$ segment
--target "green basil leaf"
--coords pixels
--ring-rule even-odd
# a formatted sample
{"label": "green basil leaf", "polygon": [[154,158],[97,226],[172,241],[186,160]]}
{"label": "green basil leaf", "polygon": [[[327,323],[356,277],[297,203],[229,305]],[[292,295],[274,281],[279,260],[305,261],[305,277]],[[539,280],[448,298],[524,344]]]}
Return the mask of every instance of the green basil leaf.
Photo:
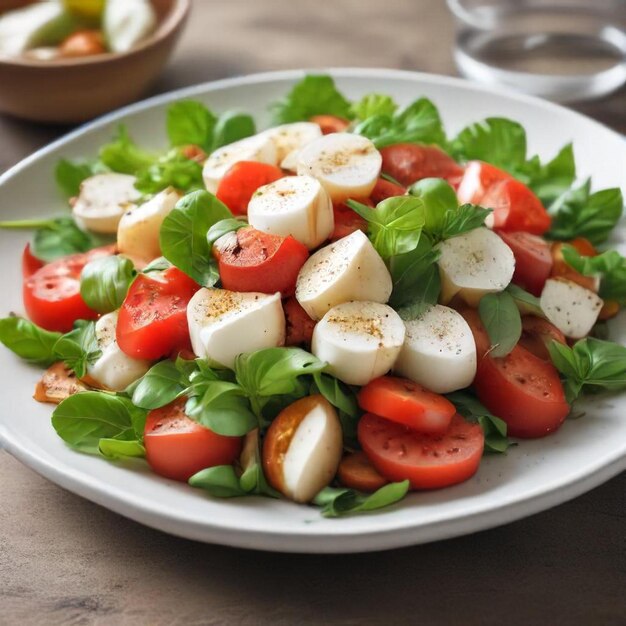
{"label": "green basil leaf", "polygon": [[484,453],[505,453],[510,446],[517,445],[509,441],[507,435],[507,427],[506,422],[490,413],[478,400],[475,396],[466,391],[457,391],[446,395],[447,399],[455,405],[457,412],[470,422],[478,423],[484,431],[485,441]]}
{"label": "green basil leaf", "polygon": [[622,215],[624,202],[621,190],[617,188],[606,189],[590,194],[590,183],[588,179],[582,186],[566,191],[551,204],[548,210],[552,219],[550,231],[545,235],[549,238],[562,241],[582,237],[586,238],[595,245],[605,242]]}
{"label": "green basil leaf", "polygon": [[137,439],[137,435],[135,425],[145,419],[145,411],[136,407],[126,398],[96,391],[86,391],[71,396],[61,402],[54,411],[52,417],[52,425],[59,436],[69,445],[83,452],[94,454],[99,454],[101,439],[111,439],[133,441]]}
{"label": "green basil leaf", "polygon": [[211,226],[207,234],[207,241],[210,248],[212,249],[213,244],[222,236],[231,232],[235,232],[241,228],[248,226],[247,222],[236,218],[228,218],[226,219],[222,219]]}
{"label": "green basil leaf", "polygon": [[80,191],[80,186],[83,181],[94,174],[94,169],[92,165],[85,163],[74,162],[64,159],[60,159],[55,168],[55,179],[58,186],[67,198],[73,197],[78,195]]}
{"label": "green basil leaf", "polygon": [[311,116],[326,114],[333,115],[344,118],[351,118],[350,102],[337,90],[333,79],[326,75],[307,75],[295,85],[283,100],[271,105],[273,124],[279,124],[310,120]]}
{"label": "green basil leaf", "polygon": [[115,172],[130,174],[135,174],[141,170],[148,167],[154,163],[156,159],[155,155],[141,149],[133,142],[128,133],[127,129],[123,124],[118,127],[117,135],[111,142],[102,146],[99,152],[99,158],[102,163]]}
{"label": "green basil leaf", "polygon": [[166,359],[154,365],[141,379],[133,389],[132,398],[133,404],[141,408],[150,410],[160,408],[174,401],[186,388],[188,383],[175,363]]}
{"label": "green basil leaf", "polygon": [[136,275],[133,262],[126,257],[114,255],[94,259],[85,265],[81,273],[80,284],[80,295],[87,305],[100,313],[107,313],[117,310],[123,302],[127,294],[128,290]]}
{"label": "green basil leaf", "polygon": [[499,293],[490,293],[482,297],[479,303],[479,310],[480,318],[488,334],[491,344],[490,355],[496,357],[505,357],[517,344],[521,336],[522,327],[520,313],[514,299],[507,291]]}
{"label": "green basil leaf", "polygon": [[376,250],[382,258],[387,258],[412,251],[417,247],[425,221],[425,212],[423,199],[409,196],[400,196],[386,199],[381,202],[373,209],[353,200],[348,200],[347,204],[356,212],[368,222],[368,234]]}
{"label": "green basil leaf", "polygon": [[408,492],[410,484],[408,480],[387,484],[370,495],[362,494],[351,489],[326,487],[313,499],[313,504],[322,507],[322,516],[327,517],[334,517],[377,510],[391,505],[403,499]]}
{"label": "green basil leaf", "polygon": [[215,125],[212,144],[212,151],[218,148],[235,142],[255,134],[256,130],[254,119],[248,114],[231,111],[221,114]]}
{"label": "green basil leaf", "polygon": [[167,133],[172,146],[196,145],[202,148],[207,152],[211,150],[212,144],[213,132],[217,119],[215,115],[201,102],[192,100],[187,100],[174,103],[167,108]]}
{"label": "green basil leaf", "polygon": [[172,264],[164,257],[159,257],[151,261],[148,265],[143,268],[142,273],[147,274],[153,272],[161,272],[166,270],[172,267]]}
{"label": "green basil leaf", "polygon": [[167,188],[172,187],[182,192],[186,193],[197,190],[204,189],[204,184],[202,176],[202,166],[194,160],[187,158],[177,150],[173,150],[159,158],[152,164],[136,172],[137,181],[134,186],[143,194],[155,194]]}
{"label": "green basil leaf", "polygon": [[99,451],[102,456],[112,459],[132,458],[134,457],[141,458],[145,457],[145,448],[141,442],[137,440],[125,440],[106,438],[102,438],[99,442]]}
{"label": "green basil leaf", "polygon": [[233,467],[229,465],[221,465],[202,470],[191,477],[188,482],[193,487],[204,489],[213,497],[226,498],[242,496],[247,494],[241,487],[237,476]]}
{"label": "green basil leaf", "polygon": [[99,347],[95,331],[95,323],[91,321],[78,320],[75,324],[75,328],[58,339],[53,348],[55,354],[56,360],[62,360],[69,368],[73,370],[78,378],[85,376],[87,372],[87,367],[98,359],[102,353]]}
{"label": "green basil leaf", "polygon": [[463,204],[455,210],[451,210],[446,213],[444,224],[442,227],[440,235],[441,240],[448,239],[468,232],[480,227],[484,226],[486,218],[492,211],[481,207],[469,204]]}
{"label": "green basil leaf", "polygon": [[549,204],[570,188],[576,178],[576,169],[572,143],[563,147],[553,159],[543,166],[536,155],[525,164],[522,172],[516,172],[517,177],[529,186],[545,205]]}
{"label": "green basil leaf", "polygon": [[262,464],[262,457],[260,447],[259,429],[255,429],[246,435],[240,458],[242,473],[239,480],[240,487],[248,494],[257,494],[275,498],[279,498],[281,495],[268,484],[263,471]]}
{"label": "green basil leaf", "polygon": [[61,337],[60,333],[47,331],[27,320],[19,317],[7,317],[0,320],[0,342],[17,355],[28,362],[46,367],[51,365],[58,360],[54,351],[54,346]]}
{"label": "green basil leaf", "polygon": [[325,397],[333,406],[353,418],[358,418],[361,414],[358,405],[355,392],[347,385],[329,374],[317,371],[313,373],[314,383],[311,388],[311,394],[319,393]]}
{"label": "green basil leaf", "polygon": [[458,202],[456,193],[452,187],[444,179],[436,178],[425,178],[415,183],[409,187],[408,191],[409,195],[421,198],[424,204],[425,218],[424,231],[436,239],[440,238],[440,235],[446,222],[446,214],[451,211],[456,212],[458,208]]}
{"label": "green basil leaf", "polygon": [[352,114],[356,119],[361,121],[376,115],[393,116],[398,107],[395,101],[390,96],[377,93],[371,93],[362,97],[359,101],[352,104],[351,109]]}
{"label": "green basil leaf", "polygon": [[512,297],[521,315],[534,315],[545,319],[545,314],[541,308],[539,298],[529,293],[520,287],[512,283],[507,286],[506,290]]}
{"label": "green basil leaf", "polygon": [[200,284],[207,287],[212,286],[219,280],[217,264],[213,258],[207,239],[207,234],[211,226],[224,219],[233,217],[226,206],[213,195],[206,191],[196,191],[182,198],[164,220],[160,232],[160,246],[165,258]]}

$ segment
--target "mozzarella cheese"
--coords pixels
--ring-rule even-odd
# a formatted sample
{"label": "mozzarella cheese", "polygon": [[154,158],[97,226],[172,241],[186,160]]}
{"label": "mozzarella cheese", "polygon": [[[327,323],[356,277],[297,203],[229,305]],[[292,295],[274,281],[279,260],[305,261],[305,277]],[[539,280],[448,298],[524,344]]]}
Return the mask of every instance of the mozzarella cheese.
{"label": "mozzarella cheese", "polygon": [[104,32],[110,49],[114,52],[121,53],[129,51],[154,30],[157,22],[157,17],[150,0],[106,0],[102,23]]}
{"label": "mozzarella cheese", "polygon": [[147,202],[138,206],[133,206],[124,213],[119,222],[117,233],[117,243],[119,252],[131,257],[149,261],[160,256],[161,252],[159,240],[160,228],[165,218],[174,207],[180,198],[179,193],[170,186],[156,195]]}
{"label": "mozzarella cheese", "polygon": [[297,279],[295,296],[300,304],[312,319],[319,320],[332,307],[351,300],[362,300],[386,303],[391,295],[392,287],[392,280],[387,267],[365,234],[361,230],[355,232],[319,250],[308,259],[301,269]]}
{"label": "mozzarella cheese", "polygon": [[276,161],[282,165],[282,161],[290,154],[298,151],[301,148],[322,136],[320,125],[310,122],[296,122],[282,125],[268,129],[261,134],[268,136],[274,142],[276,149]]}
{"label": "mozzarella cheese", "polygon": [[248,221],[255,229],[271,234],[283,236],[292,236],[312,250],[328,239],[334,228],[334,217],[332,203],[327,193],[317,180],[309,176],[289,176],[259,188],[253,195],[248,205]]}
{"label": "mozzarella cheese", "polygon": [[468,387],[474,379],[477,367],[476,347],[470,327],[462,316],[456,310],[440,305],[435,305],[427,310],[417,319],[405,322],[406,336],[404,344],[393,370],[436,393],[447,393]]}
{"label": "mozzarella cheese", "polygon": [[301,175],[309,175],[317,178],[329,194],[334,203],[340,203],[349,198],[364,198],[369,196],[376,183],[381,170],[382,160],[381,155],[370,140],[362,136],[348,133],[333,133],[322,137],[310,143],[299,151],[298,158],[297,173]]}
{"label": "mozzarella cheese", "polygon": [[442,285],[440,300],[445,305],[458,295],[471,306],[476,307],[483,296],[488,293],[501,292],[511,281],[515,268],[515,258],[511,250],[498,235],[486,228],[481,227],[443,242],[438,246],[441,254],[438,263]]}
{"label": "mozzarella cheese", "polygon": [[312,340],[312,352],[320,359],[328,363],[328,371],[347,384],[363,385],[388,372],[393,366],[401,350],[405,337],[405,326],[398,314],[389,306],[375,302],[363,302],[353,301],[338,305],[329,310],[315,327]]}
{"label": "mozzarella cheese", "polygon": [[217,289],[202,288],[190,300],[187,310],[188,323],[193,351],[198,357],[205,358],[213,363],[232,368],[237,355],[265,348],[282,346],[285,339],[285,319],[279,292],[272,295],[250,292],[246,293]]}
{"label": "mozzarella cheese", "polygon": [[95,325],[95,332],[98,346],[102,353],[96,361],[88,366],[87,372],[90,377],[105,388],[114,391],[123,391],[126,387],[140,378],[149,370],[151,363],[145,360],[134,359],[126,355],[118,346],[116,339],[116,329],[118,316],[117,311],[101,316]]}
{"label": "mozzarella cheese", "polygon": [[215,193],[223,176],[236,163],[242,161],[253,161],[276,165],[278,161],[276,145],[268,135],[262,133],[238,141],[219,148],[209,155],[203,169],[203,177],[205,185],[208,191]]}
{"label": "mozzarella cheese", "polygon": [[565,336],[575,339],[582,338],[589,334],[597,319],[604,302],[598,295],[570,280],[558,278],[552,278],[547,280],[540,297],[540,305],[548,320],[556,326]]}
{"label": "mozzarella cheese", "polygon": [[135,187],[136,178],[130,175],[115,173],[105,173],[95,175],[86,179],[81,183],[80,190],[72,209],[75,220],[82,229],[99,233],[112,234],[116,233],[122,216],[132,203],[138,199],[141,195]]}

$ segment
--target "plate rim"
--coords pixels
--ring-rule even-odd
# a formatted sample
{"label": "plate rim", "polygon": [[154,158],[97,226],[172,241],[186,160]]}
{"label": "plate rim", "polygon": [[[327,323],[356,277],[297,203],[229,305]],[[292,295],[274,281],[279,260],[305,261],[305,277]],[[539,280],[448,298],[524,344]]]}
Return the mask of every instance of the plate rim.
{"label": "plate rim", "polygon": [[[215,524],[206,519],[200,524],[172,511],[165,515],[163,510],[147,501],[138,503],[122,490],[103,481],[94,483],[88,476],[64,462],[53,463],[41,458],[4,425],[0,422],[0,444],[13,456],[46,478],[66,489],[126,517],[174,535],[226,545],[272,551],[309,553],[313,552],[334,553],[382,550],[453,537],[479,531],[529,516],[571,499],[597,486],[626,469],[626,444],[611,455],[597,460],[591,471],[577,471],[565,484],[556,482],[549,488],[537,488],[522,499],[509,499],[499,502],[496,506],[487,504],[467,515],[450,514],[435,522],[419,526],[399,523],[397,528],[388,526],[355,534],[348,532],[328,532],[328,527],[317,533],[312,526],[294,528],[293,532],[258,530]],[[0,175],[0,187],[33,163],[86,134],[137,113],[178,100],[229,88],[275,81],[293,81],[307,74],[324,73],[339,78],[398,79],[409,82],[422,82],[494,94],[531,105],[536,108],[555,111],[594,126],[621,142],[625,140],[620,134],[598,121],[554,103],[531,96],[509,92],[498,87],[479,85],[460,78],[426,73],[378,68],[344,68],[296,69],[257,73],[211,81],[166,92],[116,110],[79,127],[37,150]],[[463,527],[475,518],[481,519],[478,527],[471,523],[469,529]],[[374,546],[368,544],[375,538]]]}

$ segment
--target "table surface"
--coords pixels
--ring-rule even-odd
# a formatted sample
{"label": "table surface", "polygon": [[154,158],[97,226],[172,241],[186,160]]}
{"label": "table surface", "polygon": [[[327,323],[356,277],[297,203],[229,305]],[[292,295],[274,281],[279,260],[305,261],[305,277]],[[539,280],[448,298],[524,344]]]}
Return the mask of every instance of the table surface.
{"label": "table surface", "polygon": [[[35,624],[151,624],[155,625],[336,623],[341,624],[413,623],[432,624],[623,624],[626,619],[624,533],[626,479],[623,475],[575,500],[522,521],[471,536],[385,553],[339,556],[268,554],[201,544],[168,536],[137,524],[54,486],[6,454],[0,451],[0,625]],[[153,89],[154,93],[222,77],[272,69],[333,66],[391,67],[454,75],[452,56],[453,27],[442,0],[340,0],[333,3],[309,0],[230,0],[224,3],[196,0],[189,26],[167,70]],[[0,118],[0,172],[67,130]],[[626,89],[606,100],[576,108],[626,133]]]}

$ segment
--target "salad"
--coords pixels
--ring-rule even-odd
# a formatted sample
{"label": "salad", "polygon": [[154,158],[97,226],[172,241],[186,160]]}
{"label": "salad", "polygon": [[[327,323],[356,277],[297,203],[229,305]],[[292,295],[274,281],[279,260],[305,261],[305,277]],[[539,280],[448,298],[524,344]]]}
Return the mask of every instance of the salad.
{"label": "salad", "polygon": [[502,454],[525,439],[547,436],[559,429],[584,395],[626,388],[626,348],[608,340],[607,323],[626,303],[626,258],[604,246],[623,213],[623,199],[619,188],[592,191],[590,180],[577,184],[572,145],[565,146],[548,163],[527,155],[525,129],[507,118],[487,118],[449,137],[434,103],[423,97],[401,109],[391,97],[373,92],[351,103],[326,75],[309,75],[271,108],[275,126],[259,132],[251,116],[234,110],[217,115],[195,100],[175,102],[167,111],[168,150],[153,153],[136,145],[124,126],[93,160],[58,162],[55,176],[72,212],[58,217],[0,223],[0,228],[35,230],[22,258],[25,317],[14,314],[0,320],[0,342],[27,361],[47,368],[34,393],[37,401],[55,403],[51,427],[74,450],[111,459],[144,457],[153,472],[221,497],[263,495],[318,506],[327,518],[368,511],[395,503],[412,490],[439,489],[465,481],[477,471],[483,454]]}

